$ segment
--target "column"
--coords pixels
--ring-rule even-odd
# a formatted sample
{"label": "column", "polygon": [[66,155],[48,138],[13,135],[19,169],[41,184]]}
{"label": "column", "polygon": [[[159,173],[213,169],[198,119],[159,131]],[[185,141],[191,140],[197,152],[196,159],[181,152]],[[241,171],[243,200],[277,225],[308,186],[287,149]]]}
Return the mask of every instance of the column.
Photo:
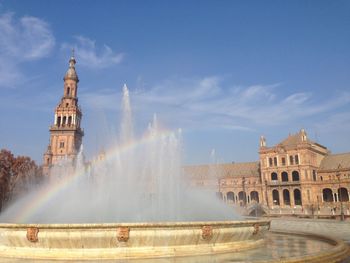
{"label": "column", "polygon": [[284,206],[283,201],[283,191],[280,189],[276,189],[278,190],[279,198],[279,206],[282,207]]}
{"label": "column", "polygon": [[54,124],[56,127],[57,123],[57,113],[55,113],[54,120]]}
{"label": "column", "polygon": [[333,202],[337,202],[338,201],[337,197],[337,193],[333,193]]}
{"label": "column", "polygon": [[294,208],[295,204],[294,193],[293,189],[288,189],[289,191],[290,199],[291,207]]}

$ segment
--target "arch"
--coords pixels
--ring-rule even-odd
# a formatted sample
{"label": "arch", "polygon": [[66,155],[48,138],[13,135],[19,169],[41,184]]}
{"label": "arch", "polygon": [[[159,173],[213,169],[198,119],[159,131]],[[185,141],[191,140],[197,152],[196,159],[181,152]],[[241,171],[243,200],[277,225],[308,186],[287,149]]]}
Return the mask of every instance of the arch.
{"label": "arch", "polygon": [[231,192],[227,192],[226,196],[228,201],[230,202],[234,202],[235,201],[234,196],[234,192],[230,191]]}
{"label": "arch", "polygon": [[283,192],[283,201],[285,205],[291,205],[290,198],[290,193],[288,189],[284,189]]}
{"label": "arch", "polygon": [[58,116],[57,119],[57,126],[60,127],[61,125],[61,116]]}
{"label": "arch", "polygon": [[252,191],[250,194],[250,200],[253,201],[253,200],[257,202],[258,204],[259,202],[259,195],[257,191]]}
{"label": "arch", "polygon": [[338,189],[338,191],[339,201],[343,202],[347,202],[349,201],[349,197],[348,190],[346,188],[342,187]]}
{"label": "arch", "polygon": [[284,171],[284,172],[281,173],[282,181],[283,182],[288,182],[288,173]]}
{"label": "arch", "polygon": [[293,171],[292,174],[292,181],[299,181],[300,180],[299,173],[298,171]]}
{"label": "arch", "polygon": [[323,201],[326,202],[333,202],[334,200],[332,190],[329,188],[324,188],[322,192],[323,194]]}
{"label": "arch", "polygon": [[246,197],[246,193],[244,191],[240,191],[238,194],[238,199],[241,205],[243,204],[244,206],[246,203],[247,198]]}
{"label": "arch", "polygon": [[277,181],[278,180],[278,176],[277,173],[273,172],[272,174],[271,172],[271,180],[273,180]]}
{"label": "arch", "polygon": [[71,95],[70,94],[70,87],[67,87],[67,96]]}
{"label": "arch", "polygon": [[275,205],[280,205],[279,195],[279,191],[275,189],[272,191],[272,196],[274,206]]}
{"label": "arch", "polygon": [[301,191],[298,189],[294,189],[293,194],[294,192],[294,201],[295,205],[302,205],[302,200]]}

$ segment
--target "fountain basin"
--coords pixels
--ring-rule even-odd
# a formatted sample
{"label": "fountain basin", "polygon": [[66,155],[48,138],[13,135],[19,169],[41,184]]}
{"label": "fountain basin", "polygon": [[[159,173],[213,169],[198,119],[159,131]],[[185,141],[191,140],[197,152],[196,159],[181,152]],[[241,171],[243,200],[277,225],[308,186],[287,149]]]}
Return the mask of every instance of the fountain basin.
{"label": "fountain basin", "polygon": [[201,222],[130,223],[102,224],[0,224],[0,257],[43,259],[62,259],[66,260],[89,259],[112,259],[168,257],[211,254],[237,251],[256,247],[264,243],[263,235],[270,227],[270,220],[252,220],[248,221],[223,221]]}

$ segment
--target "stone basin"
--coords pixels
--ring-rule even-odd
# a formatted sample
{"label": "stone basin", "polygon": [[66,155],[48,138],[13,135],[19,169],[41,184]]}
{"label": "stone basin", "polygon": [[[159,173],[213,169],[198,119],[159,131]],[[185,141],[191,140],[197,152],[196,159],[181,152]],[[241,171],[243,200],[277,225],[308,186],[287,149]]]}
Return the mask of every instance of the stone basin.
{"label": "stone basin", "polygon": [[197,222],[133,223],[73,224],[0,224],[0,257],[15,258],[48,259],[76,260],[80,259],[122,259],[168,257],[198,255],[232,252],[256,247],[264,243],[264,233],[270,229],[270,220],[249,220],[247,221],[219,221]]}

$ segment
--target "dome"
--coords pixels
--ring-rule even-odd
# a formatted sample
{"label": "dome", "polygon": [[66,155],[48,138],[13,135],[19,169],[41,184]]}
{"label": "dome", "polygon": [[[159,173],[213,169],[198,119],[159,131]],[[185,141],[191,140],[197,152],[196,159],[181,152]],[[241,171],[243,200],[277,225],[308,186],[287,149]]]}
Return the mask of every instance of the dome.
{"label": "dome", "polygon": [[66,73],[64,77],[64,80],[70,79],[72,80],[76,80],[74,81],[79,82],[78,76],[75,69],[76,60],[75,60],[74,56],[72,56],[69,61],[69,68]]}

